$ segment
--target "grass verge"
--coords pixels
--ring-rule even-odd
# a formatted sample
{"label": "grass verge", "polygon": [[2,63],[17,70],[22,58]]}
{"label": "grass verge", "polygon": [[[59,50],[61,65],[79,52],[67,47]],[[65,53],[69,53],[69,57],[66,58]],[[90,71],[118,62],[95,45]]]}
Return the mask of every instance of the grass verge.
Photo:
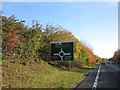
{"label": "grass verge", "polygon": [[90,69],[76,69],[78,70],[73,69],[70,71],[68,71],[54,67],[46,63],[41,64],[35,63],[30,64],[26,66],[23,65],[18,63],[11,63],[11,62],[7,60],[3,60],[2,71],[2,87],[7,88],[73,88],[73,86],[81,80],[83,80],[85,78],[86,74],[90,72],[92,70]]}

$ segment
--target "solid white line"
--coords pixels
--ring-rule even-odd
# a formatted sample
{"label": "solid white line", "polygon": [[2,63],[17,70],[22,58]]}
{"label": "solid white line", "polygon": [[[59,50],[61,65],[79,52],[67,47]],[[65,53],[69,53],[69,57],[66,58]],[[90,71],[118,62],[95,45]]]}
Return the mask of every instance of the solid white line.
{"label": "solid white line", "polygon": [[96,77],[93,85],[92,90],[96,90],[98,81],[100,71],[101,65],[102,64],[100,64]]}

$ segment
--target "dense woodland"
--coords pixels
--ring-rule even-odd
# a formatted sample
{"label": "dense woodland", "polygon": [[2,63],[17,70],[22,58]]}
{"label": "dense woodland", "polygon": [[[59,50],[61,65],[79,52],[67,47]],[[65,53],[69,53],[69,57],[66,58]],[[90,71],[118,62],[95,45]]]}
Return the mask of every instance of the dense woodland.
{"label": "dense woodland", "polygon": [[[91,48],[80,41],[69,31],[59,25],[53,25],[49,23],[45,25],[39,24],[37,20],[33,20],[32,25],[31,27],[25,26],[24,23],[26,21],[17,19],[16,20],[15,16],[8,17],[4,16],[1,16],[2,24],[2,45],[2,59],[5,60],[11,60],[18,61],[23,64],[26,65],[33,62],[37,62],[41,63],[41,61],[50,62],[50,42],[53,41],[61,41],[70,40],[74,40],[74,61],[72,61],[72,67],[80,67],[85,65],[89,65],[96,64],[96,62],[100,62],[102,59],[94,54]],[[66,62],[56,62],[60,65],[65,65],[66,67]],[[120,57],[114,56],[115,59],[120,58]]]}

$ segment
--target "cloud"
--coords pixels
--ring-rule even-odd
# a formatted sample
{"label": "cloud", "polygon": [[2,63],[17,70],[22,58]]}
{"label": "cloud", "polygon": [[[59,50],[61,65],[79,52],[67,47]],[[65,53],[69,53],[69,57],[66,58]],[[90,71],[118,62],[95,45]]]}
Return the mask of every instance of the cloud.
{"label": "cloud", "polygon": [[93,41],[91,42],[93,47],[94,53],[95,54],[103,58],[111,58],[116,50],[118,49],[118,42],[116,41],[112,42],[100,41]]}

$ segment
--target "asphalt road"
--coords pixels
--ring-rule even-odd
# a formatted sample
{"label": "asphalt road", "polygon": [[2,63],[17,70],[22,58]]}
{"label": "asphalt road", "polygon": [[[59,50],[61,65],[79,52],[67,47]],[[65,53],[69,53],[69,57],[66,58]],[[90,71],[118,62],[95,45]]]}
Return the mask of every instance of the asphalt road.
{"label": "asphalt road", "polygon": [[[111,89],[111,88],[115,90],[115,89],[119,90],[118,89],[120,90],[120,78],[119,74],[120,76],[120,71],[119,70],[112,67],[112,65],[99,65],[90,73],[89,74],[83,81],[79,83],[75,89],[85,88],[83,89],[88,88],[91,90],[95,90],[103,88],[106,89],[104,88],[108,89],[107,88]],[[96,87],[93,88],[94,84]]]}

